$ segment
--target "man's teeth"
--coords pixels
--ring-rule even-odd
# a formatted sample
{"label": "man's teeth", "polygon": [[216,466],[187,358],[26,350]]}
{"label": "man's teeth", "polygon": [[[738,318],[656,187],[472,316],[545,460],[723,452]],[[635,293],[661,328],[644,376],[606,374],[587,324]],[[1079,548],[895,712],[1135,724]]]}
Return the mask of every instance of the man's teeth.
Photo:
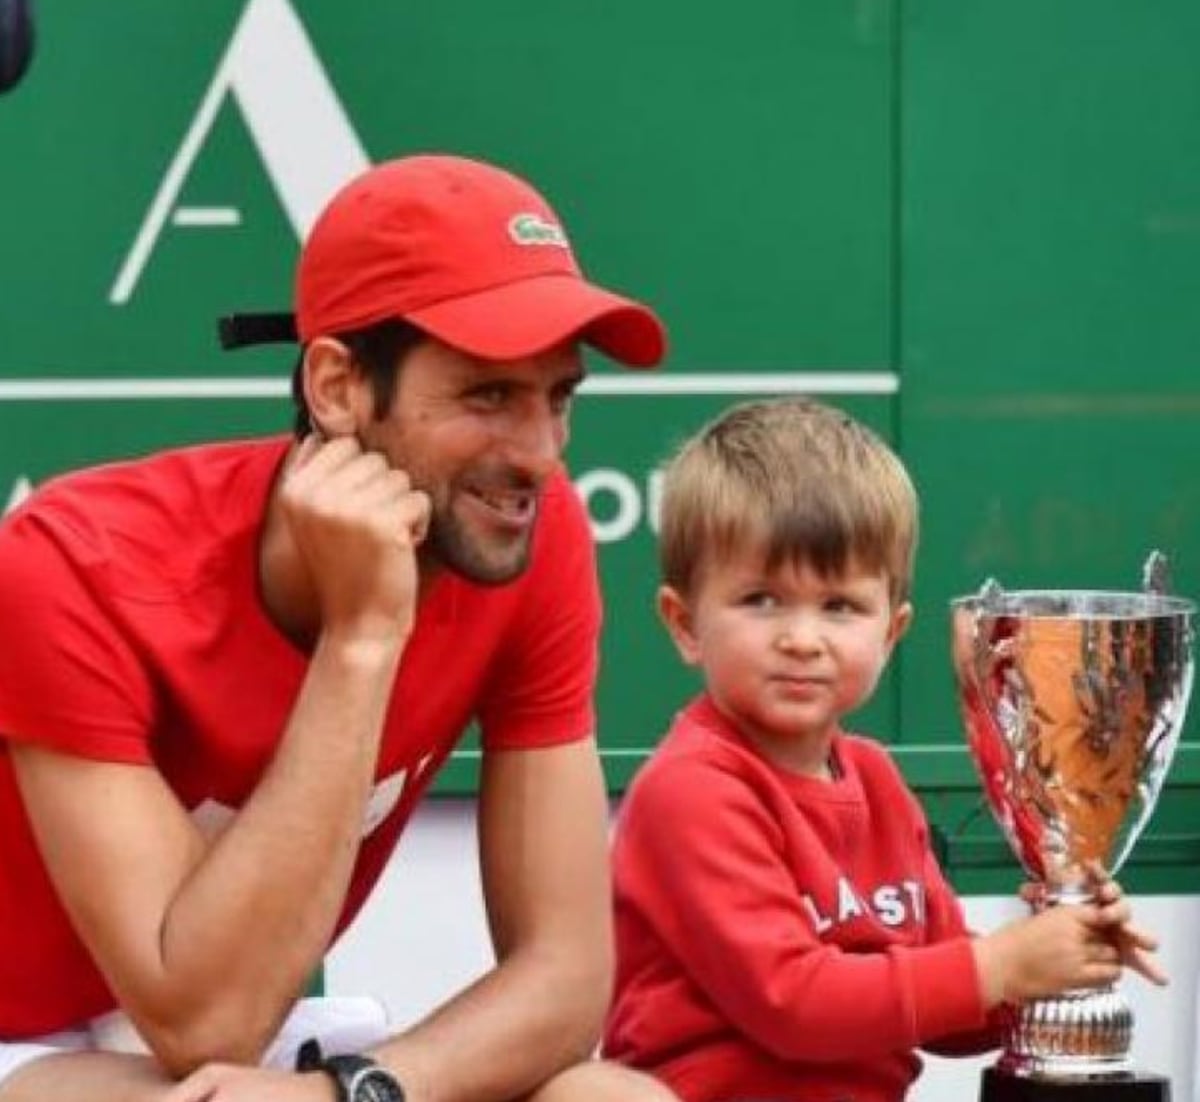
{"label": "man's teeth", "polygon": [[517,515],[521,515],[528,511],[531,500],[529,494],[495,494],[481,491],[477,494],[488,506],[496,510]]}

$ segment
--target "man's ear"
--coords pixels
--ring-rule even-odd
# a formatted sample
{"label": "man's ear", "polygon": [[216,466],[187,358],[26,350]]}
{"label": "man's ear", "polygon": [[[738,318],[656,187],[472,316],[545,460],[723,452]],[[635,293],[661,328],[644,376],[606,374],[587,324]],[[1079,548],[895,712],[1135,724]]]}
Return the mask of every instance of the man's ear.
{"label": "man's ear", "polygon": [[367,381],[348,349],[342,342],[330,337],[317,337],[306,347],[302,369],[304,393],[314,429],[329,437],[357,434],[362,424],[364,399],[369,399]]}
{"label": "man's ear", "polygon": [[689,665],[698,665],[701,656],[700,647],[694,632],[691,612],[685,599],[677,590],[670,586],[664,585],[657,590],[657,609],[661,620],[672,639],[683,661]]}

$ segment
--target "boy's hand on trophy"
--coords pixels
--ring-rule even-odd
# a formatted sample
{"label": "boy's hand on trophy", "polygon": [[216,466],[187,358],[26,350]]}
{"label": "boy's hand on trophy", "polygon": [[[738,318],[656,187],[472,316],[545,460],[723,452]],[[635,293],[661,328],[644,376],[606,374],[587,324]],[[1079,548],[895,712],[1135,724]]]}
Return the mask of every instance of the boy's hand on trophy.
{"label": "boy's hand on trophy", "polygon": [[986,1005],[989,1009],[1002,1002],[1016,1003],[1062,993],[1072,989],[1103,986],[1113,983],[1121,976],[1121,953],[1110,939],[1110,928],[1101,919],[1102,906],[1091,903],[1057,905],[1035,914],[1012,922],[972,942]]}
{"label": "boy's hand on trophy", "polygon": [[1042,910],[1046,905],[1048,894],[1046,886],[1042,881],[1024,881],[1018,891],[1019,898],[1029,906],[1031,910],[1036,912]]}
{"label": "boy's hand on trophy", "polygon": [[1158,939],[1152,934],[1134,925],[1132,921],[1132,909],[1119,884],[1097,862],[1088,865],[1089,881],[1098,910],[1096,926],[1117,950],[1123,966],[1134,971],[1155,985],[1166,986],[1169,978],[1153,954],[1159,947]]}
{"label": "boy's hand on trophy", "polygon": [[[1127,901],[1120,897],[1115,902],[1109,902],[1098,896],[1095,928],[1118,952],[1122,965],[1137,973],[1150,982],[1159,986],[1165,986],[1168,982],[1168,976],[1154,955],[1159,946],[1158,939],[1152,934],[1133,924],[1131,920],[1131,909]],[[1105,897],[1111,893],[1106,888]]]}
{"label": "boy's hand on trophy", "polygon": [[1116,944],[1123,965],[1157,986],[1166,986],[1169,982],[1167,974],[1154,954],[1158,947],[1158,939],[1144,930],[1127,923],[1116,931]]}

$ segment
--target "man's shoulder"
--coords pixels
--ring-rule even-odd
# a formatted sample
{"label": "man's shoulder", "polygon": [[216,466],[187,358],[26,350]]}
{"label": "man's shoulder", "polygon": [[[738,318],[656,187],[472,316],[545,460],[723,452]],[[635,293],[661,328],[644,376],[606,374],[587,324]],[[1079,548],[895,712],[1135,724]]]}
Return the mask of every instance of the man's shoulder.
{"label": "man's shoulder", "polygon": [[85,494],[93,501],[115,500],[129,502],[131,491],[136,489],[144,499],[158,492],[168,494],[189,486],[201,489],[206,487],[227,488],[230,480],[238,478],[250,470],[262,469],[282,458],[287,443],[281,436],[261,439],[219,442],[169,449],[141,456],[116,460],[79,468],[50,477],[13,511],[13,516],[39,512],[74,501]]}
{"label": "man's shoulder", "polygon": [[158,555],[174,545],[185,549],[198,543],[207,531],[249,523],[262,512],[274,467],[283,454],[285,442],[278,439],[199,445],[80,469],[54,477],[43,484],[0,523],[0,559],[19,558],[50,546],[82,568],[127,556]]}

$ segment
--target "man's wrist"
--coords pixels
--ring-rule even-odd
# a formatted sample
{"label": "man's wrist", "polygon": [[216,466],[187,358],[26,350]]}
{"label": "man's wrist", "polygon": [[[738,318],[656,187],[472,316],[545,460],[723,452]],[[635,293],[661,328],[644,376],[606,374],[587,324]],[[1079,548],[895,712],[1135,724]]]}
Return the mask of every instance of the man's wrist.
{"label": "man's wrist", "polygon": [[337,1102],[405,1102],[405,1094],[399,1082],[393,1074],[370,1057],[360,1054],[324,1055],[315,1037],[303,1043],[298,1052],[296,1064],[298,1072],[318,1074],[333,1086]]}
{"label": "man's wrist", "polygon": [[353,673],[370,674],[381,669],[393,671],[402,656],[407,640],[407,635],[397,630],[386,632],[360,632],[343,629],[326,628],[317,641],[317,651],[327,654],[328,660],[346,667]]}
{"label": "man's wrist", "polygon": [[313,1074],[296,1071],[305,1084],[305,1090],[304,1097],[312,1102],[339,1102],[338,1086],[330,1076],[322,1074]]}

